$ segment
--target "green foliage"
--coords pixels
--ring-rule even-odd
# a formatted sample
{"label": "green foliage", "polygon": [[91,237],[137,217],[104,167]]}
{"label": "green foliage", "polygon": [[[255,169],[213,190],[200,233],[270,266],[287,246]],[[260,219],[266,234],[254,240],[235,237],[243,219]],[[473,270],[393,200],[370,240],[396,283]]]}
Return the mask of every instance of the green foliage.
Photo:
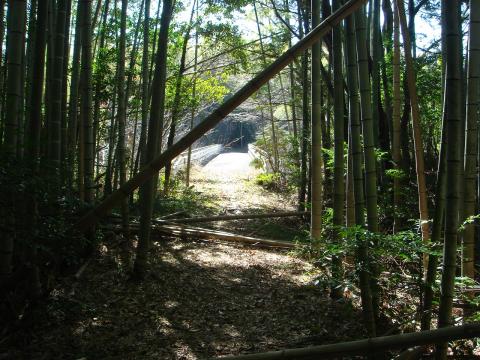
{"label": "green foliage", "polygon": [[385,175],[390,178],[393,179],[399,179],[399,180],[407,178],[403,170],[399,169],[388,169],[386,170],[385,171]]}
{"label": "green foliage", "polygon": [[255,183],[259,185],[268,190],[279,190],[280,179],[280,175],[277,173],[260,173],[255,179]]}
{"label": "green foliage", "polygon": [[185,187],[184,173],[180,171],[171,176],[169,184],[169,193],[168,197],[162,196],[161,191],[164,187],[164,176],[163,173],[159,180],[160,185],[159,186],[160,192],[155,201],[154,206],[154,214],[159,216],[171,214],[179,211],[183,211],[192,216],[198,215],[205,216],[209,214],[214,214],[218,212],[215,195],[204,193],[197,191],[192,187]]}
{"label": "green foliage", "polygon": [[[300,174],[300,170],[298,167],[298,140],[284,130],[277,127],[276,131],[276,135],[279,158],[279,170],[278,174],[280,184],[279,189],[290,192],[294,191],[299,183]],[[254,145],[258,148],[258,155],[260,156],[260,160],[256,161],[256,165],[262,164],[260,167],[267,171],[274,168],[272,132],[271,127],[266,126],[262,132],[261,136],[258,136]],[[267,163],[267,169],[262,165]]]}

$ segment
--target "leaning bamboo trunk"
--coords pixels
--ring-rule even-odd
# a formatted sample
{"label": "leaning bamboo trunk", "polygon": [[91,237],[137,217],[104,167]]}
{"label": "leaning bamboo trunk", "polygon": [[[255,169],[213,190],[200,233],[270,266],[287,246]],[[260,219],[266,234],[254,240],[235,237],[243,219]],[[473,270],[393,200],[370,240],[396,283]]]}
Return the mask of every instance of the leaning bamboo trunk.
{"label": "leaning bamboo trunk", "polygon": [[256,354],[222,357],[223,360],[265,360],[288,359],[319,359],[351,355],[372,355],[373,353],[404,348],[417,345],[426,345],[433,344],[439,341],[451,341],[461,339],[467,339],[476,337],[480,335],[480,323],[467,325],[420,332],[372,338],[361,340],[303,348],[289,349]]}
{"label": "leaning bamboo trunk", "polygon": [[[475,214],[477,200],[476,183],[476,168],[478,148],[478,138],[477,129],[478,115],[480,100],[480,85],[479,81],[480,77],[480,1],[476,0],[470,0],[470,16],[469,43],[468,47],[469,55],[468,61],[467,88],[467,99],[466,118],[467,120],[465,152],[465,169],[464,173],[465,179],[464,218],[467,219]],[[462,263],[463,275],[473,279],[475,275],[474,257],[475,239],[475,225],[472,223],[466,225],[463,235],[463,258]]]}
{"label": "leaning bamboo trunk", "polygon": [[367,0],[351,0],[338,11],[327,18],[318,26],[270,65],[246,84],[233,95],[226,99],[218,108],[195,127],[169,149],[164,152],[147,163],[139,173],[127,182],[124,186],[113,193],[79,220],[73,227],[80,231],[84,231],[97,223],[101,216],[106,215],[123,197],[128,197],[130,193],[153,177],[165,164],[186,149],[195,141],[212,128],[247,99],[263,85],[291,62],[304,51],[310,47],[332,28],[334,25],[359,8]]}
{"label": "leaning bamboo trunk", "polygon": [[[462,125],[462,73],[460,54],[461,38],[459,30],[460,4],[459,0],[449,0],[442,3],[445,8],[446,48],[446,77],[445,90],[446,136],[447,149],[446,154],[446,189],[445,220],[444,255],[438,323],[439,327],[444,327],[452,324],[452,309],[454,293],[454,284],[456,272],[456,259],[459,219],[459,203],[461,180],[461,166],[460,162],[463,143],[460,144]],[[437,353],[437,359],[446,359],[447,343],[438,346]]]}
{"label": "leaning bamboo trunk", "polygon": [[[423,244],[428,244],[430,240],[428,206],[427,199],[425,173],[424,158],[424,149],[420,124],[420,112],[416,84],[416,77],[412,55],[412,47],[406,21],[405,11],[403,1],[397,1],[396,4],[402,33],[407,74],[407,81],[410,99],[413,135],[414,142],[416,171],[418,191],[418,202],[420,218],[420,222]],[[423,269],[426,270],[428,266],[428,256],[424,253],[423,260]]]}

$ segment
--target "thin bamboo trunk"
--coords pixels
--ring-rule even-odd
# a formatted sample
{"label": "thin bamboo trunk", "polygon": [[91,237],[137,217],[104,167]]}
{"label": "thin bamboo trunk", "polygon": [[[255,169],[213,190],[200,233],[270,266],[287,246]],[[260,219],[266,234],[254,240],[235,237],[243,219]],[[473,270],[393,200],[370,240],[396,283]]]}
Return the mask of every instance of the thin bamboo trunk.
{"label": "thin bamboo trunk", "polygon": [[[186,64],[187,47],[193,25],[193,19],[195,12],[196,1],[194,0],[192,6],[188,28],[184,35],[179,70],[176,80],[175,89],[175,93],[172,106],[171,118],[171,122],[169,134],[167,141],[167,148],[171,147],[173,144],[176,132],[176,125],[179,119],[181,94],[182,86]],[[168,196],[172,166],[171,162],[167,162],[165,169],[164,196]]]}
{"label": "thin bamboo trunk", "polygon": [[[121,14],[119,47],[117,63],[117,83],[118,107],[117,112],[118,132],[117,155],[117,164],[119,172],[119,185],[123,186],[127,180],[126,140],[126,120],[127,100],[125,94],[125,68],[126,46],[126,36],[127,16],[128,0],[122,0]],[[122,225],[124,239],[128,241],[129,237],[129,228],[128,223],[129,219],[128,198],[124,198],[121,203]]]}
{"label": "thin bamboo trunk", "polygon": [[81,105],[81,116],[84,134],[84,176],[85,196],[84,198],[86,203],[93,203],[93,197],[94,145],[92,126],[92,49],[92,0],[81,0],[79,4],[83,8],[81,21],[83,22],[82,28],[81,75],[82,80]]}
{"label": "thin bamboo trunk", "polygon": [[[298,211],[304,211],[306,206],[307,186],[308,178],[308,164],[307,160],[309,125],[309,113],[308,109],[309,99],[307,90],[309,86],[308,81],[308,49],[302,54],[301,61],[301,72],[302,76],[301,83],[303,89],[302,94],[302,116],[301,139],[300,144],[301,144],[300,167],[300,181],[298,207]],[[302,23],[302,17],[301,4],[299,0],[297,0],[297,5],[299,17],[299,26],[300,38],[304,39],[304,26]]]}
{"label": "thin bamboo trunk", "polygon": [[149,109],[148,110],[150,76],[149,73],[149,55],[150,39],[149,35],[150,31],[150,0],[145,0],[143,30],[143,42],[142,65],[142,71],[141,75],[142,81],[142,88],[141,111],[142,115],[141,122],[141,128],[136,164],[136,168],[133,174],[136,174],[138,170],[138,164],[141,159],[145,157],[148,121]]}
{"label": "thin bamboo trunk", "polygon": [[[67,177],[68,188],[73,191],[75,160],[77,141],[79,94],[80,72],[81,41],[83,21],[80,20],[83,18],[82,7],[78,5],[77,8],[75,23],[75,33],[74,46],[72,58],[72,70],[69,94],[70,94],[68,109],[68,143],[67,158],[69,170]],[[83,195],[83,187],[78,188],[79,195]]]}
{"label": "thin bamboo trunk", "polygon": [[63,186],[68,185],[68,173],[70,172],[68,160],[68,120],[67,116],[68,90],[69,68],[70,56],[70,33],[72,9],[72,0],[67,0],[66,9],[66,17],[64,35],[64,57],[62,73],[62,82],[61,105],[61,164],[62,184]]}
{"label": "thin bamboo trunk", "polygon": [[[199,3],[197,0],[196,5],[196,20],[195,27],[196,25],[195,34],[194,59],[194,63],[193,70],[194,74],[193,77],[192,92],[192,96],[193,100],[196,100],[196,82],[197,76],[198,54],[198,17]],[[186,169],[186,187],[190,186],[191,161],[192,146],[189,146],[188,149]],[[196,109],[195,107],[192,107],[190,118],[190,132],[193,128]]]}
{"label": "thin bamboo trunk", "polygon": [[[272,102],[272,94],[270,82],[269,80],[266,84],[267,86],[267,94],[269,110],[271,131],[273,152],[273,160],[274,165],[273,170],[275,173],[279,171],[279,157],[277,139],[277,132],[276,128]],[[268,66],[267,65],[266,57],[264,47],[261,30],[258,14],[257,10],[256,1],[253,2],[257,29],[259,38],[260,47],[262,55],[262,62],[264,67]]]}
{"label": "thin bamboo trunk", "polygon": [[[333,29],[333,33],[332,37],[333,43],[333,66],[334,88],[334,169],[333,185],[334,187],[333,214],[334,235],[337,246],[341,246],[341,239],[340,230],[345,224],[344,205],[345,207],[344,152],[344,143],[345,139],[344,128],[344,83],[343,66],[342,45],[343,41],[342,36],[342,26],[340,22]],[[332,275],[336,283],[332,287],[331,294],[333,298],[339,298],[343,296],[343,292],[341,286],[343,276],[342,271],[342,259],[335,255],[332,259]],[[333,0],[333,12],[340,8],[340,0]]]}
{"label": "thin bamboo trunk", "polygon": [[[401,99],[400,86],[400,79],[401,75],[400,68],[400,35],[398,11],[394,11],[394,38],[392,66],[393,76],[393,104],[392,125],[393,129],[392,134],[392,156],[394,164],[394,167],[398,172],[401,171],[400,136]],[[393,180],[393,206],[394,222],[393,231],[398,233],[399,227],[399,217],[400,195],[400,182],[399,173],[397,173]]]}
{"label": "thin bamboo trunk", "polygon": [[[322,146],[322,109],[320,67],[322,53],[321,48],[321,42],[317,42],[312,47],[311,74],[311,82],[312,84],[311,91],[312,104],[311,111],[311,184],[312,188],[311,217],[310,229],[312,241],[314,246],[318,246],[321,240],[322,230],[323,200],[323,179]],[[312,0],[312,26],[314,27],[320,24],[321,0]]]}
{"label": "thin bamboo trunk", "polygon": [[[468,47],[469,54],[468,63],[467,86],[467,99],[466,118],[467,122],[465,152],[465,168],[464,175],[465,177],[464,218],[467,219],[475,214],[477,200],[476,185],[476,173],[478,150],[478,127],[477,123],[479,119],[478,115],[480,100],[480,5],[480,1],[476,0],[470,0],[469,40]],[[465,224],[465,229],[463,233],[463,244],[462,271],[463,275],[473,279],[475,278],[475,226],[473,223]]]}
{"label": "thin bamboo trunk", "polygon": [[370,42],[371,66],[371,72],[372,108],[373,134],[375,147],[379,148],[379,140],[380,116],[379,112],[381,99],[380,98],[380,58],[381,54],[380,49],[381,44],[380,23],[380,0],[372,0],[370,3],[372,7],[372,13],[370,14],[371,22],[370,30],[371,32],[371,37],[366,37]]}

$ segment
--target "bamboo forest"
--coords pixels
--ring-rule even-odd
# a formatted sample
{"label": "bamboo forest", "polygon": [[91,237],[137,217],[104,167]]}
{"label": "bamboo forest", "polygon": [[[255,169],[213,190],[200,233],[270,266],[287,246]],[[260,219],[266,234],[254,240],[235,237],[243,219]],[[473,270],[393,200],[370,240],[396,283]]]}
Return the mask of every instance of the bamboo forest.
{"label": "bamboo forest", "polygon": [[0,360],[15,359],[226,359],[480,359],[480,0],[0,0]]}

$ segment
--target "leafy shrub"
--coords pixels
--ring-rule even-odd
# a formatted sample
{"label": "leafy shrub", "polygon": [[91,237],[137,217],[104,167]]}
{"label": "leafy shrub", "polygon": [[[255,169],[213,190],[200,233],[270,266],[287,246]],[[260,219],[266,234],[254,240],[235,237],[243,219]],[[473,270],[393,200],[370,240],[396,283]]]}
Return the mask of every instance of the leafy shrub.
{"label": "leafy shrub", "polygon": [[255,182],[256,184],[261,186],[265,189],[270,190],[279,190],[280,188],[280,175],[277,173],[262,173],[256,176]]}

